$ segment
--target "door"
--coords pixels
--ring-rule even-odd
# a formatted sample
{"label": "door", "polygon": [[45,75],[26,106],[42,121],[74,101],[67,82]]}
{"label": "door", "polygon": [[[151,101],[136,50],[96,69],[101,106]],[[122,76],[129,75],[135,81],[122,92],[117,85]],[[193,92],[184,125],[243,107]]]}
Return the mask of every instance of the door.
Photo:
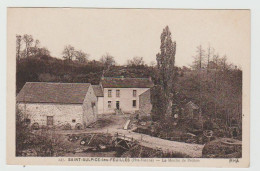
{"label": "door", "polygon": [[52,126],[53,124],[53,116],[47,116],[47,126]]}
{"label": "door", "polygon": [[118,109],[119,111],[120,106],[120,102],[118,101],[116,101],[116,109]]}

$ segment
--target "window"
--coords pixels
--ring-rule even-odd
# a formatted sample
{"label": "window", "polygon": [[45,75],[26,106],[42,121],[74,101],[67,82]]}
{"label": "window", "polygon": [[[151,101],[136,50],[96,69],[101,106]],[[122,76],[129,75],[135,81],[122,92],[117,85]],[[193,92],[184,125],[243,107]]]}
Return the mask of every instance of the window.
{"label": "window", "polygon": [[112,102],[110,101],[108,101],[108,108],[111,108],[112,106]]}
{"label": "window", "polygon": [[91,102],[92,108],[96,106],[95,102],[93,102],[92,103]]}
{"label": "window", "polygon": [[133,90],[133,97],[136,97],[136,92],[137,94],[136,90]]}
{"label": "window", "polygon": [[136,100],[133,100],[133,106],[135,109],[136,105]]}
{"label": "window", "polygon": [[31,120],[27,118],[26,117],[25,122],[26,124],[30,124],[31,122]]}
{"label": "window", "polygon": [[116,90],[116,97],[120,97],[120,90]]}
{"label": "window", "polygon": [[108,97],[112,97],[112,90],[108,90]]}
{"label": "window", "polygon": [[74,119],[72,119],[72,123],[75,123],[77,121]]}

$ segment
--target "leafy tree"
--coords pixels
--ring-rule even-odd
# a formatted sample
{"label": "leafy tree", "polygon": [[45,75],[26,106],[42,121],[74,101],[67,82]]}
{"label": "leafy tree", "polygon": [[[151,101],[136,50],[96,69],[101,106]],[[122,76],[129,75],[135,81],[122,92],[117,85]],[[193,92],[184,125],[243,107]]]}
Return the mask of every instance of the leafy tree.
{"label": "leafy tree", "polygon": [[70,45],[66,45],[64,48],[63,52],[62,53],[64,59],[70,61],[72,61],[75,56],[75,48],[74,47]]}
{"label": "leafy tree", "polygon": [[115,65],[115,60],[113,56],[108,53],[107,53],[100,58],[100,62],[102,63],[105,68],[105,69],[109,69],[111,66]]}
{"label": "leafy tree", "polygon": [[76,60],[80,62],[80,63],[84,63],[88,60],[89,54],[86,53],[81,50],[77,50],[79,51],[75,51],[75,56]]}
{"label": "leafy tree", "polygon": [[37,55],[37,56],[44,57],[42,56],[46,56],[50,57],[50,51],[45,47],[41,47],[43,48],[38,48]]}
{"label": "leafy tree", "polygon": [[164,93],[162,88],[163,87],[159,85],[155,85],[151,90],[151,104],[153,104],[152,108],[151,115],[153,121],[163,120],[166,112],[166,107],[167,107],[165,102],[166,102],[165,96],[161,95]]}
{"label": "leafy tree", "polygon": [[161,109],[162,111],[166,111],[166,116],[172,116],[172,110],[173,100],[175,92],[174,85],[176,77],[175,64],[176,43],[177,42],[173,42],[171,37],[171,33],[168,26],[166,26],[163,30],[163,31],[161,35],[161,42],[160,51],[161,52],[156,55],[157,62],[158,76],[158,86],[161,86],[162,92],[162,96],[164,97],[160,98],[166,100],[162,103],[165,103],[165,109]]}

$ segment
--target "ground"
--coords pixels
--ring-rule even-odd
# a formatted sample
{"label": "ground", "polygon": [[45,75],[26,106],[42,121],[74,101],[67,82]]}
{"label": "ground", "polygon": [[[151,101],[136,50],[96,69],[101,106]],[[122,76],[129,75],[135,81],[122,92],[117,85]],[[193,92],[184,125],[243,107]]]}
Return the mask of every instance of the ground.
{"label": "ground", "polygon": [[[140,156],[142,157],[147,155],[156,154],[157,157],[194,157],[198,158],[203,156],[202,153],[204,145],[173,141],[135,132],[130,129],[124,130],[124,126],[130,118],[132,122],[136,121],[134,115],[127,114],[129,115],[107,115],[99,116],[97,121],[84,130],[40,130],[33,132],[43,137],[47,135],[47,137],[52,141],[48,143],[51,144],[51,148],[43,153],[39,156],[49,155],[47,156],[83,156],[88,157],[93,156],[112,157],[127,156],[136,157]],[[128,154],[124,154],[124,152],[120,151],[115,145],[115,140],[119,140],[118,139],[136,142],[138,146],[133,149],[129,146]],[[137,154],[138,149],[142,149],[143,153],[139,152]],[[25,153],[35,153],[30,151],[25,151]],[[38,152],[43,149],[47,147],[41,147]],[[38,150],[34,146],[34,150]]]}
{"label": "ground", "polygon": [[[140,142],[140,145],[150,148],[159,149],[166,152],[172,152],[181,153],[187,156],[194,157],[201,157],[202,155],[202,151],[203,145],[195,144],[190,144],[186,143],[167,140],[162,139],[143,134],[133,132],[129,130],[124,130],[123,128],[126,122],[129,118],[134,118],[133,115],[104,115],[99,117],[97,122],[84,130],[63,130],[57,131],[57,133],[63,136],[67,136],[73,134],[78,135],[76,134],[81,135],[93,133],[100,133],[114,135],[118,133],[127,137],[132,138]],[[70,147],[71,148],[79,148],[81,147],[78,142],[76,146],[74,142],[74,146],[72,143]]]}

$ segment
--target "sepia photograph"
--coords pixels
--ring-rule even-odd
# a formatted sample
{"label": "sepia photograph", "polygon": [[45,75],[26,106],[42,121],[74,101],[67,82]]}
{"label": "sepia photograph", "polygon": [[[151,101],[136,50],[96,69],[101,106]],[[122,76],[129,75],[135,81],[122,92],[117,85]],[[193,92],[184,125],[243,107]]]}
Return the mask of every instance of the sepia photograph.
{"label": "sepia photograph", "polygon": [[7,123],[8,131],[7,156],[16,160],[6,160],[16,164],[29,164],[45,157],[56,159],[54,163],[59,163],[89,161],[94,163],[96,158],[104,160],[103,165],[117,161],[136,166],[145,161],[145,166],[158,162],[163,166],[163,161],[172,166],[181,161],[187,161],[193,163],[206,162],[209,158],[213,165],[222,161],[236,165],[249,166],[249,90],[250,50],[250,10],[188,10],[166,9],[105,9],[83,8],[7,8],[7,32],[9,95],[9,103]]}

